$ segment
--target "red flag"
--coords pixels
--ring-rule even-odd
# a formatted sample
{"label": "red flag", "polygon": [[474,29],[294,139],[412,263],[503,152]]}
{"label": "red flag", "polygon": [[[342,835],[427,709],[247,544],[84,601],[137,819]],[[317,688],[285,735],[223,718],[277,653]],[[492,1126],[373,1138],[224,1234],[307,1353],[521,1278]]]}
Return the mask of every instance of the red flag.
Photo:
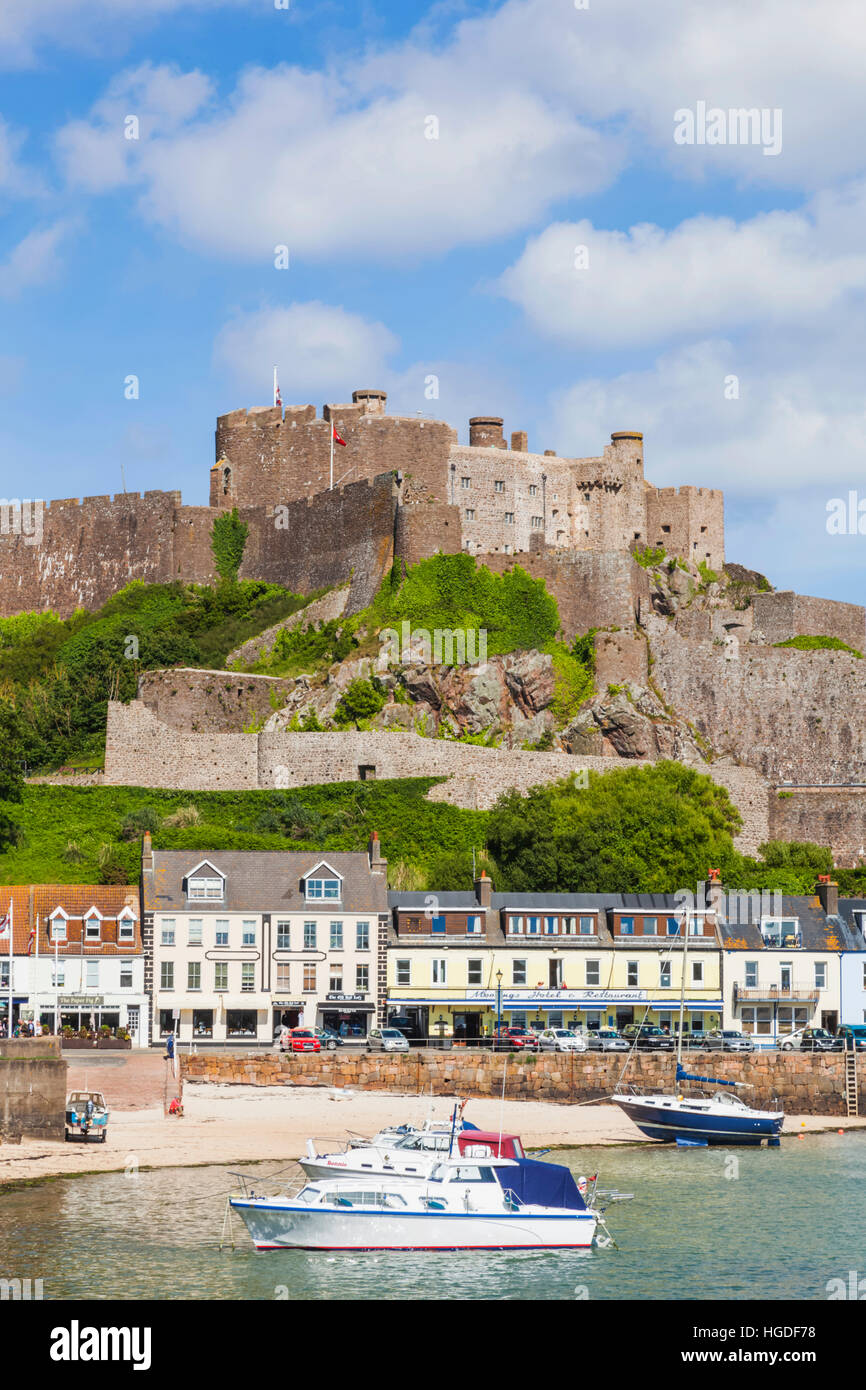
{"label": "red flag", "polygon": [[35,928],[31,930],[28,942],[27,953],[28,957],[31,954],[34,942],[35,936]]}
{"label": "red flag", "polygon": [[333,437],[334,442],[342,446],[346,447],[347,443],[340,435],[337,431],[335,426],[332,425]]}

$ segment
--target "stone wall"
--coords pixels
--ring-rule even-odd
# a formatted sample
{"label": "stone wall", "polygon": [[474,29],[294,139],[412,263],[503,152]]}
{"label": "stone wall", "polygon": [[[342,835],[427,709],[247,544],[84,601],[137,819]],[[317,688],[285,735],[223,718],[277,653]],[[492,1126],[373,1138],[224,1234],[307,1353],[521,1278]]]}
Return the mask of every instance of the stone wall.
{"label": "stone wall", "polygon": [[[225,1084],[330,1086],[366,1090],[467,1097],[500,1097],[505,1073],[505,1098],[564,1103],[583,1101],[610,1095],[622,1069],[622,1057],[613,1054],[513,1055],[507,1058],[488,1052],[456,1048],[448,1052],[414,1048],[408,1055],[356,1054],[249,1054],[201,1051],[195,1056],[182,1056],[183,1080]],[[757,1053],[748,1056],[711,1054],[712,1071],[721,1078],[749,1084],[749,1103],[761,1109],[779,1102],[789,1115],[846,1115],[843,1054]],[[659,1054],[634,1054],[627,1077],[633,1086],[656,1090],[672,1086],[673,1058]],[[861,1112],[866,1104],[866,1067],[859,1068]],[[706,1071],[703,1061],[697,1069]]]}
{"label": "stone wall", "polygon": [[257,735],[241,733],[191,733],[174,729],[159,720],[138,700],[128,703],[108,702],[104,783],[183,790],[255,790],[258,786]]}
{"label": "stone wall", "polygon": [[770,782],[843,783],[866,779],[866,662],[843,652],[782,649],[741,641],[732,660],[723,646],[686,639],[659,618],[647,623],[653,660],[652,677],[670,705],[697,727],[715,751],[760,771]]}
{"label": "stone wall", "polygon": [[649,599],[649,583],[646,571],[635,563],[629,554],[622,551],[584,551],[564,553],[541,547],[514,555],[484,553],[477,556],[478,562],[501,574],[518,564],[536,579],[543,579],[548,590],[557,601],[564,638],[568,642],[595,627],[618,627],[631,630]]}
{"label": "stone wall", "polygon": [[62,1141],[65,1132],[66,1064],[61,1055],[60,1038],[6,1039],[0,1041],[0,1142],[19,1142],[23,1135]]}
{"label": "stone wall", "polygon": [[694,564],[704,562],[713,570],[720,571],[724,564],[724,500],[722,491],[685,485],[680,488],[650,488],[647,492],[647,532],[649,544],[654,547],[662,545],[667,554],[690,560]]}
{"label": "stone wall", "polygon": [[279,633],[298,627],[318,626],[342,617],[351,593],[347,584],[336,588],[247,641],[228,655],[226,662],[227,669],[235,665],[246,666],[252,665],[264,654],[270,651]]}
{"label": "stone wall", "polygon": [[186,668],[144,670],[139,679],[138,698],[156,718],[173,729],[195,732],[239,732],[260,724],[284,704],[294,685],[293,680],[267,676]]}
{"label": "stone wall", "polygon": [[866,646],[866,610],[862,606],[831,600],[800,595],[788,590],[766,594],[757,594],[753,600],[755,627],[763,633],[769,643],[783,642],[800,635],[836,637],[861,652]]}
{"label": "stone wall", "polygon": [[801,841],[806,840],[833,848],[835,863],[841,867],[854,867],[866,861],[866,786],[807,786],[793,787],[777,786],[770,789],[769,808],[770,835],[775,839]]}

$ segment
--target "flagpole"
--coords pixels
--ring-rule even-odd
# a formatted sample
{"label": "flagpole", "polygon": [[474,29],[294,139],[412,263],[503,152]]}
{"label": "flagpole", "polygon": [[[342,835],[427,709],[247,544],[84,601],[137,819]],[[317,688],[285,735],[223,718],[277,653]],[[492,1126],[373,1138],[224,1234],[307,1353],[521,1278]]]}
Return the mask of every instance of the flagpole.
{"label": "flagpole", "polygon": [[57,937],[55,937],[54,945],[55,961],[54,969],[55,987],[54,1028],[55,1037],[59,1034],[59,997],[58,956],[59,942]]}
{"label": "flagpole", "polygon": [[7,1037],[11,1039],[12,1035],[13,986],[12,978],[13,970],[14,913],[13,899],[10,892],[9,917],[9,987],[8,1012]]}
{"label": "flagpole", "polygon": [[277,402],[278,385],[277,380],[277,368],[275,364],[273,371],[273,405],[276,406]]}
{"label": "flagpole", "polygon": [[334,454],[334,425],[333,418],[329,416],[330,430],[330,490],[333,490],[333,476]]}
{"label": "flagpole", "polygon": [[[36,917],[35,964],[35,984],[33,1014],[34,1012],[33,1025],[34,1030],[33,1037],[37,1036],[36,1030],[39,992],[39,913]],[[41,1016],[40,1014],[39,1031],[41,1037]]]}

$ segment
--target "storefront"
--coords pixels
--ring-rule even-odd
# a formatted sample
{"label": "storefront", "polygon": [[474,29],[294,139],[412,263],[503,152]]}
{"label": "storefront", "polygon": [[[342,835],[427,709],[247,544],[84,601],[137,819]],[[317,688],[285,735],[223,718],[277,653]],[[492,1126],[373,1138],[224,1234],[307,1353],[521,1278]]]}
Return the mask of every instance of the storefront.
{"label": "storefront", "polygon": [[278,1036],[283,1027],[293,1029],[304,1025],[304,1001],[288,998],[277,997],[272,1000],[272,1025],[274,1038]]}
{"label": "storefront", "polygon": [[375,1015],[375,1006],[364,993],[355,993],[329,992],[317,1007],[317,1026],[324,1028],[347,1040],[362,1040],[367,1037],[371,1024],[371,1017]]}

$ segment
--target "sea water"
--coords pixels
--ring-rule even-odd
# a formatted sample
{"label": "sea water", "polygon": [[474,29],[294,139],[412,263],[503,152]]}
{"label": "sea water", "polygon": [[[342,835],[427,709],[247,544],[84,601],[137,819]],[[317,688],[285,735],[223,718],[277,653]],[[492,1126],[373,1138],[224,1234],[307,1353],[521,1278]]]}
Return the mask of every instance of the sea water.
{"label": "sea water", "polygon": [[[239,1217],[234,1218],[235,1248],[218,1249],[227,1194],[237,1187],[227,1168],[218,1167],[121,1173],[60,1180],[0,1192],[0,1279],[42,1280],[43,1299],[376,1299],[726,1300],[743,1298],[821,1300],[866,1272],[866,1131],[785,1139],[779,1149],[680,1149],[668,1146],[588,1148],[552,1152],[549,1159],[568,1164],[576,1176],[599,1174],[598,1187],[634,1193],[633,1201],[610,1203],[605,1220],[617,1246],[589,1251],[519,1252],[320,1253],[296,1251],[255,1252]],[[265,1193],[277,1189],[286,1164],[247,1165],[253,1185]]]}

